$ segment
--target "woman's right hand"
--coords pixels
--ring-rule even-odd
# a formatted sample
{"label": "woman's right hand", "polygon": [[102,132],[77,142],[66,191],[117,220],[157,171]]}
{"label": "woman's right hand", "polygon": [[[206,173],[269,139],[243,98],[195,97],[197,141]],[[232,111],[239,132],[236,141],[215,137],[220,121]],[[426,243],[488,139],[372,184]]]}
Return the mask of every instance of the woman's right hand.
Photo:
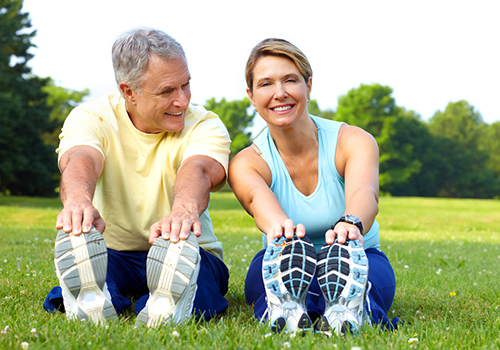
{"label": "woman's right hand", "polygon": [[267,240],[268,246],[274,238],[279,238],[283,236],[288,239],[292,239],[295,232],[299,238],[305,237],[305,227],[302,223],[295,226],[293,220],[287,218],[284,223],[275,223],[267,234]]}

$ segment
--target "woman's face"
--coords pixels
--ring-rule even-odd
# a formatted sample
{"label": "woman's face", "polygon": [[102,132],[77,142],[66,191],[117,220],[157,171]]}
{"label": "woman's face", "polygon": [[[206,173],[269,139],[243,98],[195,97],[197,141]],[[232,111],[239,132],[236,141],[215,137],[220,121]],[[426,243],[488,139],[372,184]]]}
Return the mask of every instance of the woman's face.
{"label": "woman's face", "polygon": [[311,91],[312,80],[310,77],[307,83],[300,73],[293,61],[287,58],[274,56],[264,56],[258,60],[253,71],[253,80],[252,93],[247,87],[247,93],[253,105],[264,120],[270,125],[278,127],[287,127],[291,126],[303,116],[308,114],[307,109],[307,101]]}

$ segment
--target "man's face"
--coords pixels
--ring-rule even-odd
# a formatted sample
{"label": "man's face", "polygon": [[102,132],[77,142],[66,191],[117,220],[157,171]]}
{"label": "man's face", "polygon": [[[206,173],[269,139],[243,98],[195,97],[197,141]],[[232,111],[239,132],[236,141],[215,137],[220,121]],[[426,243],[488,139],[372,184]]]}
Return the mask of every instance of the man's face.
{"label": "man's face", "polygon": [[145,133],[174,132],[182,130],[184,126],[185,114],[191,99],[190,84],[190,76],[186,61],[182,58],[165,60],[154,54],[151,54],[147,69],[143,77],[143,86],[141,92],[131,91],[132,98],[128,100],[132,107],[127,109],[133,124],[139,130]]}

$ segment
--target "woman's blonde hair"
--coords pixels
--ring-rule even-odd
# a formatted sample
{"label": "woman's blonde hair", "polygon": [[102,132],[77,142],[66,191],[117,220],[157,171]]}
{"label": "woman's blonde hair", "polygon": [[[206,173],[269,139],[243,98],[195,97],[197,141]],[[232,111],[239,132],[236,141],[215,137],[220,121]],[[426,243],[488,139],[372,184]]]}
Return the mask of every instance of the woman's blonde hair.
{"label": "woman's blonde hair", "polygon": [[262,41],[253,48],[247,62],[245,73],[246,83],[251,93],[253,89],[253,72],[257,62],[260,58],[268,56],[276,56],[290,59],[296,66],[300,73],[304,77],[306,84],[312,75],[312,69],[308,60],[304,53],[294,45],[284,39],[270,38]]}

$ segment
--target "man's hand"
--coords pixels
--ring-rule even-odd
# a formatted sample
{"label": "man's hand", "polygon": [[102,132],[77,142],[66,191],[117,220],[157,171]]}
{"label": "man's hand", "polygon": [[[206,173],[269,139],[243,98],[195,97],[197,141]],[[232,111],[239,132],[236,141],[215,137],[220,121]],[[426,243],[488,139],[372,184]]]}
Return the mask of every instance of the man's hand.
{"label": "man's hand", "polygon": [[149,243],[153,244],[156,239],[161,236],[165,239],[169,239],[175,243],[182,239],[187,239],[191,230],[197,237],[201,236],[202,225],[200,220],[200,216],[208,206],[210,189],[221,182],[225,176],[225,171],[223,166],[215,160],[207,156],[196,155],[188,158],[182,163],[177,175],[174,186],[174,198],[171,212],[163,218],[150,227]]}
{"label": "man's hand", "polygon": [[70,203],[67,203],[62,211],[58,214],[56,224],[56,230],[64,229],[66,233],[72,232],[76,235],[89,232],[93,226],[102,234],[106,227],[105,223],[97,209],[92,204],[77,202]]}
{"label": "man's hand", "polygon": [[364,242],[364,237],[362,236],[358,227],[354,225],[344,222],[340,222],[335,225],[334,229],[328,230],[325,234],[325,242],[331,246],[334,242],[336,237],[339,244],[344,244],[348,237],[350,241],[351,240],[359,239],[358,240],[362,245]]}
{"label": "man's hand", "polygon": [[64,229],[65,232],[72,232],[77,235],[83,232],[89,232],[93,225],[99,232],[103,233],[105,229],[105,223],[97,209],[93,206],[92,201],[97,180],[102,172],[103,166],[103,159],[101,154],[95,149],[89,146],[75,146],[64,153],[60,160],[59,165],[62,171],[61,182],[61,190],[60,195],[64,208],[57,217],[56,224],[56,229]]}
{"label": "man's hand", "polygon": [[201,237],[201,231],[202,225],[198,214],[194,212],[189,212],[178,210],[172,212],[151,226],[150,229],[149,243],[153,244],[156,239],[161,236],[166,240],[170,239],[174,243],[178,242],[180,239],[184,240],[188,238],[190,232],[192,231],[197,237]]}

